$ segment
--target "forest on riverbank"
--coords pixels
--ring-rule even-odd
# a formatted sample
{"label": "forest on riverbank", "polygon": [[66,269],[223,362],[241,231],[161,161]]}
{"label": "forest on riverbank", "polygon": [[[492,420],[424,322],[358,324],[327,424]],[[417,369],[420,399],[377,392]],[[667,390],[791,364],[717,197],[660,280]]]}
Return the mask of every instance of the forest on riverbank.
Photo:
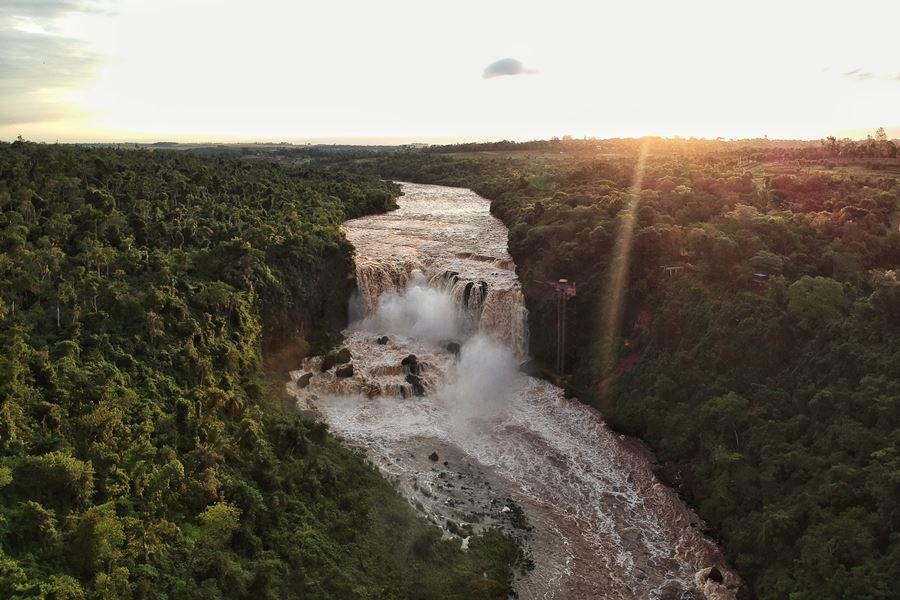
{"label": "forest on riverbank", "polygon": [[506,598],[519,550],[513,542],[493,530],[472,539],[467,553],[414,511],[363,457],[337,443],[322,424],[302,420],[284,395],[281,371],[267,377],[263,359],[293,357],[326,345],[344,320],[353,267],[352,249],[338,228],[344,219],[392,208],[398,187],[374,177],[173,152],[33,144],[22,141],[0,144],[0,467],[0,598],[208,598]]}
{"label": "forest on riverbank", "polygon": [[[578,283],[578,295],[570,310],[569,387],[579,398],[598,407],[612,427],[646,440],[665,464],[664,476],[697,508],[759,599],[895,598],[900,572],[900,175],[896,144],[881,134],[862,142],[734,142],[695,140],[562,140],[525,144],[504,143],[379,152],[337,152],[320,159],[336,168],[352,168],[400,180],[468,187],[492,201],[492,211],[510,228],[509,243],[529,308],[532,352],[540,363],[555,364],[556,300],[549,282],[565,277]],[[609,271],[622,248],[621,235],[631,230],[621,329],[610,341],[605,315],[615,287]],[[638,192],[632,190],[638,163],[644,163]]]}

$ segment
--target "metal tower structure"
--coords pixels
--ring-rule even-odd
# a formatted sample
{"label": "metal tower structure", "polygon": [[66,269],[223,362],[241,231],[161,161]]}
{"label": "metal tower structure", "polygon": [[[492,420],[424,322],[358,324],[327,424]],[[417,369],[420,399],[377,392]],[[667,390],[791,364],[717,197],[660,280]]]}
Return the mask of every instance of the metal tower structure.
{"label": "metal tower structure", "polygon": [[566,279],[560,279],[553,285],[557,295],[557,358],[556,371],[558,376],[561,377],[565,375],[566,329],[567,300],[576,296],[576,286],[574,282],[570,282]]}

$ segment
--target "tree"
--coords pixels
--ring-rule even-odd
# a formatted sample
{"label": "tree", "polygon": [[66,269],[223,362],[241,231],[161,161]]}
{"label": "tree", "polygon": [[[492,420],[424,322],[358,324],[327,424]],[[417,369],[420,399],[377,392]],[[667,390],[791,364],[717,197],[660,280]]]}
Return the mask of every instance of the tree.
{"label": "tree", "polygon": [[227,544],[233,534],[240,525],[240,510],[235,506],[225,502],[218,502],[208,507],[197,517],[201,524],[201,541],[213,547],[219,547]]}
{"label": "tree", "polygon": [[827,277],[805,275],[788,287],[788,312],[798,323],[801,327],[808,328],[825,325],[838,319],[846,303],[843,287],[839,282]]}
{"label": "tree", "polygon": [[85,512],[71,535],[69,549],[71,559],[83,576],[88,576],[99,571],[111,571],[120,557],[125,539],[123,524],[117,516],[112,502],[90,508]]}

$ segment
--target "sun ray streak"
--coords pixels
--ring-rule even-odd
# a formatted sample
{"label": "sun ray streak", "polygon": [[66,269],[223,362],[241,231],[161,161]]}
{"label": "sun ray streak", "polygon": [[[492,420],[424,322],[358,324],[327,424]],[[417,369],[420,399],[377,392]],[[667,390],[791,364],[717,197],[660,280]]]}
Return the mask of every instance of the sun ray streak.
{"label": "sun ray streak", "polygon": [[618,215],[619,222],[610,266],[601,322],[601,364],[604,373],[610,371],[615,363],[615,351],[620,331],[624,300],[626,295],[635,220],[641,193],[646,159],[648,152],[648,141],[644,140],[641,145],[629,194],[628,204]]}

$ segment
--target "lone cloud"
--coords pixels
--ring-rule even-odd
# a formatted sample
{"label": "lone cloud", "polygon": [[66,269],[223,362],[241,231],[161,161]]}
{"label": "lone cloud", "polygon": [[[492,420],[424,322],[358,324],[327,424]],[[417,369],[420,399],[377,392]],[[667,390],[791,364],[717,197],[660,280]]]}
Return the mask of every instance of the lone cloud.
{"label": "lone cloud", "polygon": [[535,74],[536,70],[525,67],[521,61],[513,58],[503,58],[492,63],[485,68],[483,74],[483,78],[491,78],[503,76],[509,76],[525,74]]}
{"label": "lone cloud", "polygon": [[842,73],[843,76],[859,81],[864,81],[875,77],[873,73],[865,71],[861,68],[857,68],[850,71]]}
{"label": "lone cloud", "polygon": [[865,70],[861,68],[857,68],[840,74],[843,76],[857,81],[880,80],[887,80],[900,81],[900,75],[889,75],[882,73],[877,73]]}

